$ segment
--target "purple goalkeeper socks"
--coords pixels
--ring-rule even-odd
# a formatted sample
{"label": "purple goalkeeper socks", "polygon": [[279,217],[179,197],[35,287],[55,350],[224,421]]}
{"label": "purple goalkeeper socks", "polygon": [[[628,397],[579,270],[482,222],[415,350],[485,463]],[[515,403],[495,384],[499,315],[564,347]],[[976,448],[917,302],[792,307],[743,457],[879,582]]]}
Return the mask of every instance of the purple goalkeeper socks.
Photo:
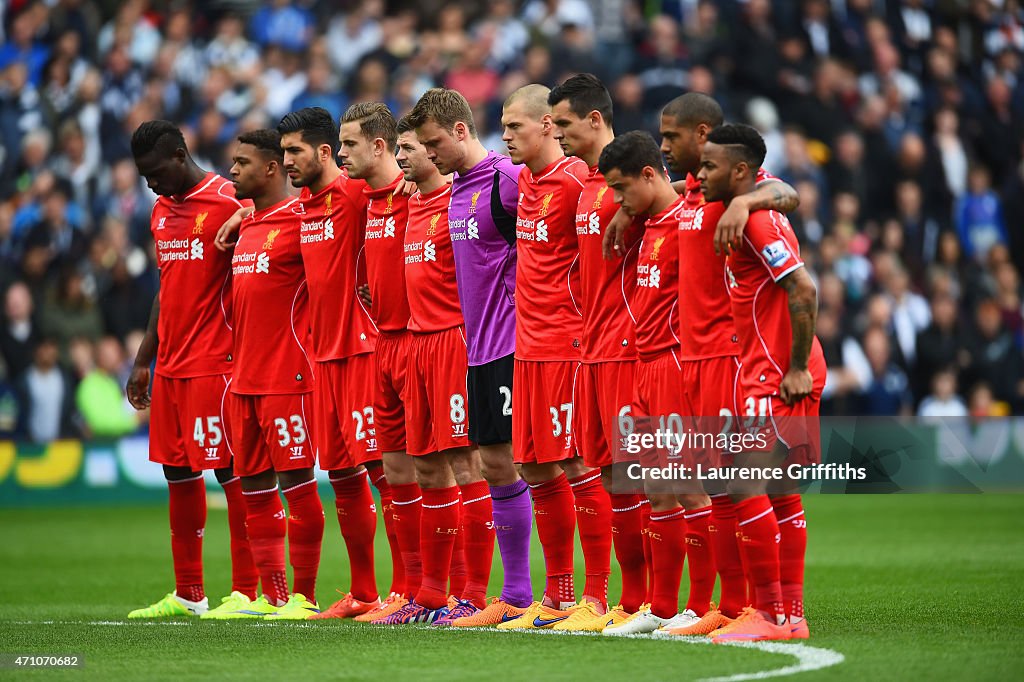
{"label": "purple goalkeeper socks", "polygon": [[513,484],[504,486],[490,487],[494,528],[504,571],[504,583],[500,598],[506,603],[521,608],[529,607],[533,599],[529,560],[532,519],[531,501],[527,485],[522,479]]}

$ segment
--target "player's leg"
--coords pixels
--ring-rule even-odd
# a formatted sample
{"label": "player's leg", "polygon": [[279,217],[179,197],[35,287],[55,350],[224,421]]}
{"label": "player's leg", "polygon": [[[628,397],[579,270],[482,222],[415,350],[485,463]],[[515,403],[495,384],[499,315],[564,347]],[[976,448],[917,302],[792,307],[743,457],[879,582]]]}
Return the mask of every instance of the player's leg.
{"label": "player's leg", "polygon": [[162,464],[169,491],[169,513],[172,559],[175,577],[175,590],[150,606],[130,611],[128,618],[152,618],[174,616],[201,615],[207,611],[208,604],[203,585],[202,540],[206,519],[206,494],[202,471],[193,469],[186,453],[186,446],[182,430],[182,421],[175,409],[177,384],[182,382],[155,375],[151,392],[150,461]]}
{"label": "player's leg", "polygon": [[470,440],[479,445],[481,472],[488,485],[492,507],[492,521],[503,569],[503,583],[500,596],[474,615],[453,620],[452,625],[459,627],[473,627],[497,625],[520,617],[533,600],[530,566],[530,543],[533,519],[529,489],[514,463],[512,448],[513,355],[509,355],[481,366],[469,367],[467,378],[469,430]]}
{"label": "player's leg", "polygon": [[462,504],[460,537],[464,538],[463,545],[466,578],[464,586],[460,592],[452,591],[458,598],[447,617],[435,624],[449,624],[456,619],[471,616],[486,607],[486,591],[490,576],[495,543],[495,535],[490,490],[481,473],[479,451],[474,448],[455,448],[445,451],[461,493]]}
{"label": "player's leg", "polygon": [[392,577],[389,590],[389,596],[393,594],[403,594],[408,591],[406,584],[407,580],[404,561],[394,516],[393,483],[409,478],[415,481],[415,465],[404,451],[383,452],[380,467],[373,463],[367,467],[370,483],[377,489],[381,502],[381,512],[386,535],[391,553],[392,567]]}
{"label": "player's leg", "polygon": [[377,516],[366,470],[362,463],[379,459],[372,404],[374,363],[372,354],[363,354],[341,360],[319,363],[314,388],[314,423],[320,468],[326,470],[335,496],[336,515],[349,559],[351,579],[350,588],[343,598],[323,611],[323,617],[353,617],[375,608],[379,603],[373,571],[373,545]]}

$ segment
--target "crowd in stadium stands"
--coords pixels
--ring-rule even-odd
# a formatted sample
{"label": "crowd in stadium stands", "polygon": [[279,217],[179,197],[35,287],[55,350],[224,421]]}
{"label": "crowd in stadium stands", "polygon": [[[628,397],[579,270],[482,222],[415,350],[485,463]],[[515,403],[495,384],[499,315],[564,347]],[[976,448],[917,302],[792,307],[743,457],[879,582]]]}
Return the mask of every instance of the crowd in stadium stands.
{"label": "crowd in stadium stands", "polygon": [[68,436],[113,437],[144,428],[145,419],[128,409],[121,392],[158,284],[148,219],[154,197],[136,174],[129,147],[130,133],[146,119],[166,118],[183,124],[192,153],[203,167],[225,173],[232,142],[241,131],[274,125],[284,113],[316,104],[338,116],[354,101],[381,100],[402,116],[429,86],[457,88],[472,103],[487,147],[503,151],[498,124],[503,97],[529,81],[552,85],[575,71],[597,72],[614,93],[616,131],[657,130],[660,106],[687,89],[709,93],[721,102],[729,120],[749,122],[761,131],[769,144],[765,167],[798,189],[802,204],[792,217],[819,288],[818,332],[830,368],[822,414],[998,415],[1024,412],[1024,323],[1021,275],[1024,262],[1024,10],[1018,0],[491,0],[487,2],[350,0],[11,0],[0,4],[0,392],[0,436],[43,442]]}

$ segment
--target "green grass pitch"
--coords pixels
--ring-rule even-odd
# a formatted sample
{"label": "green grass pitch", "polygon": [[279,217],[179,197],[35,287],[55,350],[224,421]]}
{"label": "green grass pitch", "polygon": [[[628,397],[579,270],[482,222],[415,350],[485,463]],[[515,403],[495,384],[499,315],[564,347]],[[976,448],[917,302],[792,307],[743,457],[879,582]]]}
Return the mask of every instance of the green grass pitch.
{"label": "green grass pitch", "polygon": [[[801,664],[799,657],[746,648],[631,639],[465,631],[439,632],[422,625],[390,629],[348,622],[278,623],[177,621],[171,624],[125,623],[127,611],[158,599],[173,586],[164,507],[145,507],[0,510],[0,653],[81,654],[86,667],[76,670],[0,670],[0,679],[132,679],[161,680],[219,679],[468,680],[676,680],[757,677]],[[846,659],[831,667],[784,677],[797,680],[824,679],[1017,679],[1024,661],[1024,621],[1021,616],[1024,575],[1024,495],[921,496],[816,496],[806,498],[809,533],[806,598],[812,633],[808,646],[840,653]],[[205,538],[207,589],[213,602],[229,588],[226,514],[212,509]],[[321,603],[329,603],[348,575],[336,522],[329,517],[318,591]],[[535,539],[533,563],[535,587],[542,584],[543,560]],[[386,589],[390,567],[379,561],[378,580]],[[386,542],[379,532],[378,556],[384,557]],[[618,575],[612,574],[612,597],[618,594]],[[497,564],[490,591],[498,590]]]}

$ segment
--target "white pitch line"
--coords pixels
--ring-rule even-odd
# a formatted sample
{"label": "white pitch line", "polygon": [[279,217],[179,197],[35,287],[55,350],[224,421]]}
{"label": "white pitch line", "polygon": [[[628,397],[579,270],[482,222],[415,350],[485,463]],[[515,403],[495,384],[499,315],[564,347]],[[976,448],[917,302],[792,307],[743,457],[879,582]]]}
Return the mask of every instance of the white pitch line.
{"label": "white pitch line", "polygon": [[[724,645],[758,650],[767,653],[791,656],[797,659],[796,664],[776,669],[703,679],[698,682],[740,682],[781,677],[828,668],[842,663],[845,659],[844,655],[834,650],[797,643],[765,642],[732,642]],[[23,625],[93,625],[116,626],[131,625],[154,626],[193,626],[193,621],[117,621],[48,621],[0,621],[0,625],[6,624]],[[252,627],[321,627],[312,623],[296,622],[273,622],[254,620],[244,620],[236,624]],[[547,630],[525,630],[520,634],[554,636],[603,636],[597,632],[578,632]],[[491,628],[437,628],[442,632],[469,632],[508,633]],[[675,639],[661,640],[700,645],[712,644],[711,639],[694,637],[680,637]],[[645,635],[628,635],[617,639],[654,639]]]}

